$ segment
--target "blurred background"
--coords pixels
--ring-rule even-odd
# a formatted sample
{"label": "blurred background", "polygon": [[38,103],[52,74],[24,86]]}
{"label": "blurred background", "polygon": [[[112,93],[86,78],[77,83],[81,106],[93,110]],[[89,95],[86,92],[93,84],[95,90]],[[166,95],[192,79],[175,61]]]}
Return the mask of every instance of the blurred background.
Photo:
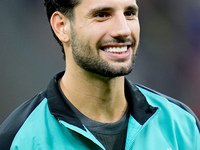
{"label": "blurred background", "polygon": [[[140,8],[141,38],[136,64],[132,73],[128,77],[131,81],[144,85],[181,101],[188,105],[196,114],[200,119],[200,0],[194,0],[190,1],[186,0],[146,0],[148,1],[140,0],[139,4]],[[32,97],[39,92],[45,89],[52,77],[57,73],[65,69],[65,63],[59,46],[53,37],[45,12],[42,0],[22,0],[18,1],[14,0],[1,0],[0,3],[0,88],[0,123],[18,106],[25,101]]]}

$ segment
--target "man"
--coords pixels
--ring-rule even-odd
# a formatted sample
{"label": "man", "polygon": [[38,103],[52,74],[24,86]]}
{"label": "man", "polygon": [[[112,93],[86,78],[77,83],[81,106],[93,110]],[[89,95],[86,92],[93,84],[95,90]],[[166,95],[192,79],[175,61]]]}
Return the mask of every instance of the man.
{"label": "man", "polygon": [[52,80],[46,90],[40,93],[17,108],[5,121],[0,128],[0,150],[8,149],[33,150],[39,149],[46,150],[90,150],[88,149],[97,150],[120,150],[125,149],[130,150],[134,149],[143,150],[149,149],[156,150],[200,150],[200,141],[199,124],[198,120],[189,108],[183,104],[173,99],[141,86],[132,84],[123,76],[131,72],[132,66],[139,42],[140,27],[138,17],[138,8],[136,0],[70,0],[66,1],[58,0],[45,0],[45,4],[47,8],[47,13],[54,35],[62,47],[65,55],[66,64],[66,68],[65,72],[57,74]]}

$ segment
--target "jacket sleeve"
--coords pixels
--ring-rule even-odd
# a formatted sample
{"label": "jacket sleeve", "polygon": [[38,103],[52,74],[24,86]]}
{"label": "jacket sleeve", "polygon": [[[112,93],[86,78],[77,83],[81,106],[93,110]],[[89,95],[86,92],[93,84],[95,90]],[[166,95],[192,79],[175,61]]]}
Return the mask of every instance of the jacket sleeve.
{"label": "jacket sleeve", "polygon": [[43,98],[44,97],[40,94],[37,95],[31,99],[25,102],[13,111],[3,123],[1,124],[0,129],[0,150],[9,150],[15,136],[23,124],[30,114],[39,104]]}

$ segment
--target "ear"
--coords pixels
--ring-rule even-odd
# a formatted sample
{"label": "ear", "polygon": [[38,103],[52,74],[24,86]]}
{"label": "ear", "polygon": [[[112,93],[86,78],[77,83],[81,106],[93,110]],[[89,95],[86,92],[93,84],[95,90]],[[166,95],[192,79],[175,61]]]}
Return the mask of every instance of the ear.
{"label": "ear", "polygon": [[56,12],[55,11],[51,17],[50,22],[50,23],[53,30],[56,35],[61,42],[68,42],[70,39],[70,22],[68,18],[61,13],[57,11]]}

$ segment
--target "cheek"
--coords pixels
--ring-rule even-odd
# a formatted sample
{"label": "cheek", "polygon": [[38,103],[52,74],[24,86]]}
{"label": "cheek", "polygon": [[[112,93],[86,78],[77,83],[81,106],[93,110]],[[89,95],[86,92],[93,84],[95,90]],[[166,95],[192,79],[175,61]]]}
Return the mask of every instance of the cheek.
{"label": "cheek", "polygon": [[139,41],[140,33],[140,27],[139,23],[134,23],[136,24],[133,24],[131,28],[132,32],[132,37],[138,42]]}
{"label": "cheek", "polygon": [[102,25],[97,24],[99,25],[93,25],[95,24],[87,26],[84,30],[83,37],[89,41],[91,47],[96,49],[98,45],[98,43],[104,39],[106,39],[106,34],[110,31],[107,31],[107,27],[106,29],[105,25],[101,24]]}
{"label": "cheek", "polygon": [[109,30],[105,23],[94,23],[90,25],[90,27],[89,25],[87,30],[88,34],[89,34],[94,38],[98,38],[96,39],[103,37],[105,34],[106,36],[106,34]]}
{"label": "cheek", "polygon": [[139,38],[140,34],[140,23],[138,22],[136,26],[136,33],[138,36]]}

